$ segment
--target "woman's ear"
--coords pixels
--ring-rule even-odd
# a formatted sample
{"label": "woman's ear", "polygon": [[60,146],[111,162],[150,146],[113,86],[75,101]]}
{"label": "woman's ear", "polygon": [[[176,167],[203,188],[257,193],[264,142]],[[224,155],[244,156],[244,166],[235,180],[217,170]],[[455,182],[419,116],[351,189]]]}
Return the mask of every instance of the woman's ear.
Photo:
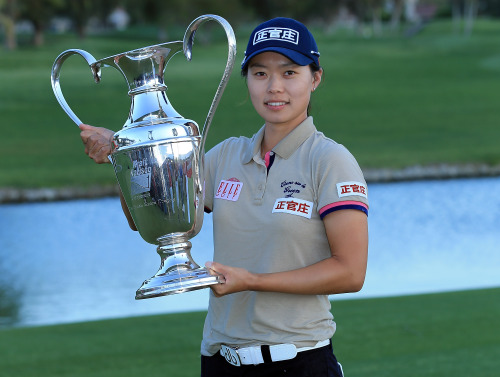
{"label": "woman's ear", "polygon": [[314,72],[313,75],[313,90],[317,88],[321,82],[322,78],[323,70],[321,67],[319,70]]}

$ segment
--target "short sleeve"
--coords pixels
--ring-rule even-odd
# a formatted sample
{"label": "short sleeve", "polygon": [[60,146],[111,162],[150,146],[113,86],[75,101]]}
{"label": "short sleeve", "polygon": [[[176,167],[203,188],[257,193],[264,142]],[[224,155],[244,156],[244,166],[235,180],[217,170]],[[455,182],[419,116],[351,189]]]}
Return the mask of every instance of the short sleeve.
{"label": "short sleeve", "polygon": [[219,144],[204,154],[204,174],[205,178],[204,185],[204,200],[205,212],[209,213],[212,211],[214,191],[215,180],[216,170],[219,152],[220,148],[220,144]]}
{"label": "short sleeve", "polygon": [[362,172],[357,162],[351,153],[343,146],[334,142],[327,144],[315,153],[315,177],[317,193],[318,212],[321,218],[332,212],[343,209],[356,209],[368,214],[368,188]]}
{"label": "short sleeve", "polygon": [[223,159],[222,157],[225,152],[227,145],[235,138],[230,138],[221,142],[205,153],[204,160],[204,174],[205,178],[204,187],[204,200],[205,212],[209,213],[212,212],[213,206],[213,202],[215,187],[215,182],[217,174],[217,169],[220,163]]}

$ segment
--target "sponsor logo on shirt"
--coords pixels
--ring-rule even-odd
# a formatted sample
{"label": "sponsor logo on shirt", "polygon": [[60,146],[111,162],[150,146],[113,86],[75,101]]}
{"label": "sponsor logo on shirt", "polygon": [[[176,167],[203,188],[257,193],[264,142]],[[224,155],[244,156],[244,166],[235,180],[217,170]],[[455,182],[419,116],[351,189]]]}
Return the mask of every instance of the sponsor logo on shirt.
{"label": "sponsor logo on shirt", "polygon": [[301,193],[301,189],[304,189],[306,186],[306,184],[301,183],[297,181],[290,180],[290,181],[286,180],[281,183],[281,188],[283,188],[283,192],[286,198],[287,197],[291,197],[295,194]]}
{"label": "sponsor logo on shirt", "polygon": [[215,194],[215,198],[232,201],[237,201],[241,192],[242,187],[243,183],[234,178],[227,180],[221,180],[218,186],[217,190]]}
{"label": "sponsor logo on shirt", "polygon": [[359,196],[367,198],[367,189],[366,185],[360,182],[350,181],[348,182],[343,182],[336,185],[338,193],[339,198],[350,196]]}
{"label": "sponsor logo on shirt", "polygon": [[301,216],[310,219],[312,214],[313,203],[302,199],[292,198],[287,197],[277,199],[273,207],[272,213],[286,213]]}

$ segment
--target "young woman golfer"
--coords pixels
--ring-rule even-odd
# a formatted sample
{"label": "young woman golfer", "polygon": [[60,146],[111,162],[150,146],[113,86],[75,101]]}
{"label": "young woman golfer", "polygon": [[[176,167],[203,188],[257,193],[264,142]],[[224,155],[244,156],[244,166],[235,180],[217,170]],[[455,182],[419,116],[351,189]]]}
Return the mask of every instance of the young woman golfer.
{"label": "young woman golfer", "polygon": [[[205,209],[213,213],[214,235],[214,261],[205,265],[215,273],[222,275],[221,283],[211,286],[209,305],[203,333],[201,377],[244,376],[343,376],[341,368],[333,353],[331,341],[335,328],[328,295],[361,290],[364,281],[367,261],[368,239],[367,223],[368,203],[366,182],[356,161],[346,148],[330,139],[317,130],[308,111],[311,96],[321,83],[323,71],[319,62],[320,53],[312,35],[303,24],[288,18],[275,18],[258,26],[251,34],[242,64],[242,74],[246,79],[251,102],[265,123],[252,138],[238,137],[227,139],[209,151],[205,157]],[[110,130],[82,125],[82,138],[89,156],[98,162],[108,161]],[[230,183],[234,189],[230,196],[226,189]]]}

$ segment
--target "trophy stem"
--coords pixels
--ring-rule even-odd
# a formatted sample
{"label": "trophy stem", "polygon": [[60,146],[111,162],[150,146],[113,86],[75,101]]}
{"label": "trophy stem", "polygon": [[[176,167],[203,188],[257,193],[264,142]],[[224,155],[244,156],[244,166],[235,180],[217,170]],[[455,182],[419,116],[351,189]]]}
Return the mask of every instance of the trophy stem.
{"label": "trophy stem", "polygon": [[192,245],[190,241],[181,242],[170,244],[160,244],[157,249],[157,253],[161,256],[161,264],[159,270],[155,276],[165,275],[170,273],[173,271],[180,271],[197,269],[201,267],[191,258],[190,252]]}
{"label": "trophy stem", "polygon": [[152,277],[144,282],[141,287],[137,290],[135,298],[140,299],[150,298],[181,293],[204,288],[210,285],[218,283],[218,278],[210,274],[208,270],[195,263],[190,254],[192,245],[190,241],[184,240],[180,242],[174,242],[172,238],[168,244],[166,240],[159,240],[160,244],[157,249],[157,251],[161,258],[161,264],[157,273]]}

